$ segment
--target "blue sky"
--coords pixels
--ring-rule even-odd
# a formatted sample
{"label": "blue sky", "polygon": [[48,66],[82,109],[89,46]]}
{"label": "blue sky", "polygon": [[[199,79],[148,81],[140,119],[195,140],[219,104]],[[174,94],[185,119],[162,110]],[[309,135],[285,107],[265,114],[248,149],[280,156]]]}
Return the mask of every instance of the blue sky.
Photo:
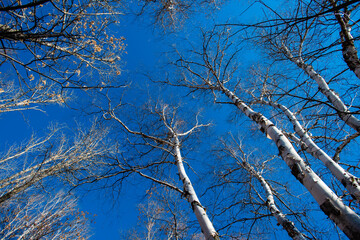
{"label": "blue sky", "polygon": [[[182,33],[191,36],[186,31],[190,29],[191,34],[197,34],[197,30],[200,25],[193,26],[193,23],[199,21],[213,21],[210,16],[197,19],[180,30],[180,33],[174,33],[164,36],[161,31],[142,19],[135,19],[132,15],[124,18],[120,22],[118,28],[114,29],[121,36],[125,37],[126,49],[126,53],[123,58],[125,63],[123,68],[124,70],[120,78],[128,79],[135,85],[140,84],[146,80],[142,73],[145,72],[157,72],[160,66],[169,60],[163,53],[168,51],[175,43],[172,39],[178,35],[183,36]],[[80,205],[82,209],[96,215],[95,222],[92,226],[94,233],[95,233],[91,239],[97,240],[114,239],[121,239],[119,233],[127,231],[136,225],[138,218],[138,208],[139,200],[143,199],[146,189],[142,189],[131,184],[131,180],[128,180],[129,185],[125,184],[119,197],[114,204],[111,194],[107,195],[102,191],[87,193],[80,201]],[[220,121],[219,128],[226,128],[227,124],[227,114],[221,114],[222,110],[218,109],[215,111],[209,111],[203,119],[213,119],[214,115]],[[219,19],[225,19],[233,9],[231,5],[225,9],[224,15],[220,15]],[[237,2],[233,6],[239,7]],[[145,96],[136,96],[141,99]],[[219,129],[214,131],[223,131]],[[160,91],[156,88],[155,91]]]}
{"label": "blue sky", "polygon": [[[148,82],[143,73],[164,77],[164,69],[158,68],[168,61],[168,53],[173,51],[173,47],[181,48],[186,45],[185,40],[192,40],[198,38],[200,28],[211,28],[214,23],[234,22],[240,19],[243,22],[258,20],[260,18],[259,9],[254,5],[250,10],[246,8],[251,1],[230,1],[221,8],[221,10],[210,16],[202,14],[188,20],[182,28],[177,29],[175,33],[164,33],[162,29],[151,25],[147,18],[142,17],[138,19],[133,16],[124,16],[120,19],[120,23],[110,29],[117,33],[119,37],[125,37],[126,52],[123,56],[123,72],[118,78],[122,81],[131,82],[132,86],[140,87],[142,91],[130,91],[129,99],[134,100],[145,101],[147,96],[143,95],[147,89],[153,95],[175,96],[186,99],[186,107],[193,111],[197,108],[201,108],[204,103],[195,96],[191,99],[187,98],[185,90],[167,89],[158,86],[147,88]],[[121,239],[121,233],[130,229],[136,225],[138,218],[138,205],[146,193],[146,186],[141,184],[140,180],[129,178],[124,183],[120,195],[114,198],[111,191],[107,190],[92,191],[88,192],[84,189],[76,189],[75,193],[79,193],[79,204],[80,210],[88,212],[94,221],[91,225],[93,235],[91,239],[96,240]],[[44,112],[38,111],[11,112],[0,115],[0,121],[1,143],[0,150],[4,151],[14,144],[20,144],[30,138],[31,134],[42,136],[46,134],[48,126],[52,123],[61,123],[69,130],[73,128],[79,123],[85,125],[89,124],[93,116],[88,116],[66,107],[52,106],[45,106]],[[240,118],[239,122],[230,122],[229,117],[234,116],[232,106],[212,107],[208,102],[202,115],[204,121],[213,123],[210,133],[202,142],[203,146],[188,157],[192,160],[198,158],[192,166],[196,170],[202,171],[201,165],[210,158],[210,146],[205,146],[207,142],[215,136],[225,134],[231,129],[235,133],[243,134],[246,128],[253,128],[247,135],[242,135],[246,140],[251,139],[247,143],[256,147],[250,151],[256,151],[260,148],[266,149],[266,153],[278,154],[276,147],[253,126],[248,119]],[[257,59],[258,49],[243,50],[241,67],[245,69]],[[280,172],[273,179],[293,179],[289,171],[285,172]],[[275,230],[281,230],[274,233],[273,239],[285,237],[286,233],[273,223]],[[295,194],[301,194],[305,190],[299,184],[293,189]],[[271,1],[272,7],[277,7],[278,2]],[[302,201],[307,203],[313,201],[311,197]],[[271,166],[275,168],[280,161],[278,160]],[[207,196],[202,196],[205,202],[209,200]],[[190,173],[198,181],[196,173]],[[74,103],[81,104],[81,100],[77,99]],[[8,69],[0,69],[1,73]],[[274,148],[266,148],[265,144]],[[203,149],[207,154],[200,153]]]}
{"label": "blue sky", "polygon": [[[234,20],[240,16],[243,21],[252,20],[258,18],[254,9],[243,13],[247,6],[239,1],[232,1],[231,3],[225,4],[221,10],[215,14],[210,16],[204,14],[190,19],[177,33],[163,34],[162,30],[149,24],[144,18],[137,19],[132,16],[125,16],[121,18],[120,23],[112,29],[117,32],[118,37],[125,37],[126,53],[123,57],[123,72],[119,77],[136,85],[146,81],[141,73],[148,72],[153,73],[159,71],[159,66],[169,60],[164,52],[168,52],[173,47],[182,46],[182,39],[190,39],[198,36],[198,31],[202,28],[210,27],[214,24]],[[91,225],[92,240],[120,239],[120,232],[129,230],[136,225],[138,218],[138,211],[137,206],[147,190],[133,185],[130,178],[122,189],[121,193],[117,199],[113,198],[111,193],[107,194],[105,190],[85,192],[81,189],[76,191],[80,192],[79,203],[80,210],[88,212],[94,221]],[[78,122],[84,124],[91,121],[85,116],[79,116],[79,112],[66,107],[52,106],[43,107],[44,112],[36,111],[12,112],[0,115],[0,129],[2,141],[1,151],[14,144],[23,142],[30,138],[31,134],[38,136],[46,134],[48,126],[52,123],[60,123],[70,129],[76,126]],[[217,108],[204,112],[204,118],[214,123],[213,132],[222,133],[231,126],[227,121],[228,117],[223,108]],[[143,98],[139,95],[134,97]],[[176,41],[172,39],[181,39]]]}
{"label": "blue sky", "polygon": [[[137,188],[130,184],[124,187],[120,197],[114,201],[110,194],[106,195],[104,191],[85,193],[80,190],[79,206],[80,210],[89,212],[91,217],[92,215],[95,223],[90,226],[93,233],[92,239],[119,239],[121,230],[125,231],[136,224],[138,199],[144,195],[144,191],[136,191]],[[36,111],[32,110],[28,111],[3,113],[0,117],[0,121],[1,143],[0,150],[5,152],[10,146],[24,144],[33,135],[40,137],[48,133],[47,126],[58,123],[69,129],[75,128],[78,122],[83,125],[89,124],[93,117],[81,116],[78,111],[63,107],[50,105],[42,108],[43,111]],[[113,27],[113,30],[117,32],[119,37],[125,37],[127,46],[126,51],[128,53],[123,56],[123,72],[120,78],[128,79],[132,82],[142,81],[138,71],[140,70],[155,68],[160,59],[163,41],[160,39],[160,35],[155,34],[156,30],[145,23],[135,19],[133,15],[123,18],[118,25]],[[0,71],[6,73],[9,69],[3,65]]]}
{"label": "blue sky", "polygon": [[[251,21],[258,18],[256,11],[251,9],[244,12],[247,5],[239,1],[232,1],[231,3],[225,4],[222,10],[211,16],[204,15],[191,20],[175,33],[172,33],[163,35],[162,30],[150,25],[143,18],[135,20],[132,16],[126,17],[120,22],[119,26],[116,30],[118,34],[125,37],[127,46],[126,49],[127,54],[123,58],[125,63],[121,77],[130,81],[135,85],[147,81],[141,73],[149,72],[153,75],[158,71],[160,66],[168,61],[166,53],[174,47],[182,46],[181,38],[185,38],[198,37],[200,27],[205,29],[212,26],[213,23],[219,23],[234,20],[239,17],[245,21]],[[130,229],[135,226],[137,221],[139,200],[143,198],[146,189],[139,188],[130,183],[129,185],[124,184],[124,188],[115,204],[109,195],[108,197],[103,192],[97,193],[90,193],[80,200],[80,206],[87,211],[96,215],[93,227],[95,233],[92,239],[96,240],[113,239],[120,239],[119,233]],[[231,126],[228,121],[230,115],[223,112],[231,112],[230,107],[225,107],[212,109],[204,112],[204,119],[214,123],[212,130],[219,134],[226,132]],[[139,95],[138,98],[142,99],[144,96]],[[181,39],[178,42],[173,39]],[[156,89],[153,91],[162,91]],[[247,61],[251,58],[247,57]]]}

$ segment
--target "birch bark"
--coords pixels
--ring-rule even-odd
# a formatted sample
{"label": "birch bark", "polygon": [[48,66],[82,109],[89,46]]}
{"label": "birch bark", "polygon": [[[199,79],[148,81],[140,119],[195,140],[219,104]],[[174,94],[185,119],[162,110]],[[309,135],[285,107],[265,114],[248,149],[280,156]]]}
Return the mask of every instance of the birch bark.
{"label": "birch bark", "polygon": [[311,79],[315,80],[319,86],[320,91],[324,94],[336,110],[340,118],[349,126],[358,132],[360,132],[360,120],[353,116],[353,114],[351,113],[338,95],[334,90],[330,89],[324,78],[314,70],[312,66],[307,64],[303,61],[301,57],[294,57],[290,51],[287,47],[283,45],[282,48],[287,58],[297,65],[300,68],[308,75],[309,75]]}
{"label": "birch bark", "polygon": [[344,204],[340,198],[336,195],[304,161],[298,154],[289,141],[279,129],[268,119],[261,114],[254,111],[242,101],[232,92],[223,86],[222,85],[217,89],[220,91],[233,101],[236,107],[244,113],[248,117],[259,125],[261,131],[274,141],[279,151],[279,153],[285,162],[290,168],[292,173],[296,178],[311,194],[319,205],[321,209],[350,239],[360,239],[360,218],[354,211]]}
{"label": "birch bark", "polygon": [[184,167],[180,150],[180,143],[178,138],[175,134],[174,138],[175,140],[175,157],[179,175],[181,180],[183,184],[185,196],[190,204],[193,210],[200,225],[202,231],[205,236],[206,240],[220,240],[219,235],[216,231],[206,212],[205,207],[202,206],[193,187],[189,177],[187,175]]}
{"label": "birch bark", "polygon": [[344,169],[337,163],[326,153],[316,144],[306,132],[301,125],[292,112],[288,108],[283,105],[278,103],[262,101],[264,103],[272,106],[275,108],[281,109],[284,113],[289,119],[293,125],[295,131],[298,135],[302,141],[302,142],[306,144],[307,148],[306,150],[313,156],[318,159],[322,161],[324,164],[331,172],[346,188],[355,200],[360,200],[360,190],[359,179]]}
{"label": "birch bark", "polygon": [[[340,33],[342,44],[342,53],[344,60],[351,71],[353,71],[356,76],[360,79],[360,61],[359,59],[357,50],[355,46],[354,39],[351,33],[351,25],[349,24],[350,18],[350,12],[346,11],[345,12],[341,12],[337,9],[334,14],[340,26]],[[331,4],[336,8],[336,4],[334,0],[330,0]]]}
{"label": "birch bark", "polygon": [[286,217],[286,215],[281,212],[276,205],[274,200],[273,191],[272,191],[270,186],[267,182],[262,176],[262,175],[257,172],[247,161],[244,160],[240,162],[240,163],[244,169],[257,179],[261,184],[265,191],[267,200],[266,202],[266,206],[267,206],[269,210],[276,219],[279,225],[281,225],[291,238],[295,240],[304,240],[306,239],[302,233],[296,228],[295,224]]}

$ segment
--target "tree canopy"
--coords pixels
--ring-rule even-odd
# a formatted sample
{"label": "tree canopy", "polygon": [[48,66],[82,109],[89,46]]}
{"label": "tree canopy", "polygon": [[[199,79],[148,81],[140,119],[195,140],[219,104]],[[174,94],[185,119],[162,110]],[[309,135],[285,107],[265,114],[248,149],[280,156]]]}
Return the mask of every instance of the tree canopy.
{"label": "tree canopy", "polygon": [[[53,103],[64,105],[66,109],[76,108],[84,127],[71,128],[58,124],[40,137],[33,136],[25,143],[5,149],[0,157],[1,177],[0,213],[3,217],[1,237],[37,236],[44,239],[77,236],[87,238],[87,215],[77,212],[73,196],[83,189],[111,194],[119,198],[131,194],[144,196],[139,201],[139,221],[130,229],[122,229],[121,237],[128,239],[274,239],[289,237],[295,239],[358,239],[360,235],[359,199],[360,195],[358,139],[360,131],[358,87],[360,75],[359,44],[359,1],[313,1],[253,2],[177,0],[131,1],[34,1],[11,1],[1,4],[0,46],[1,66],[0,110],[4,119],[11,112],[30,110],[46,111],[46,106]],[[126,45],[133,44],[120,32],[122,19],[145,19],[154,34],[160,35],[161,54],[159,58],[135,73],[124,64]],[[22,209],[30,209],[27,216]],[[46,202],[34,200],[42,197]],[[62,192],[58,180],[62,180]],[[147,56],[144,51],[139,58]]]}

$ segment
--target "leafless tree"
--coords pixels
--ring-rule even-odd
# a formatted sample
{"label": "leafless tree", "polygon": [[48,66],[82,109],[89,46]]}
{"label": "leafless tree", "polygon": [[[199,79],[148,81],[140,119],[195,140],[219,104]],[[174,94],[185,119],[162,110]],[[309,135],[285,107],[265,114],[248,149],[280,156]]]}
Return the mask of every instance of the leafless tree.
{"label": "leafless tree", "polygon": [[[276,181],[271,174],[274,164],[270,166],[269,162],[274,162],[275,155],[264,161],[261,157],[251,153],[247,155],[240,140],[231,135],[226,139],[224,138],[220,139],[213,151],[216,156],[216,161],[221,161],[222,163],[217,165],[213,171],[215,175],[213,184],[209,184],[209,189],[218,191],[219,202],[222,201],[221,195],[228,197],[232,195],[234,196],[230,199],[223,202],[229,202],[223,206],[220,204],[217,206],[219,218],[225,217],[221,229],[226,231],[230,237],[231,228],[235,230],[240,224],[243,224],[239,238],[243,237],[256,236],[256,233],[252,234],[254,222],[264,222],[264,224],[274,218],[277,224],[283,228],[292,239],[304,239],[309,238],[296,227],[296,224],[287,216],[290,216],[298,221],[305,215],[303,211],[298,212],[288,201],[289,195],[283,198],[278,188],[286,189],[282,183]],[[285,208],[288,213],[284,213],[281,207]],[[265,176],[267,176],[272,179],[267,180]],[[304,225],[302,220],[300,226]],[[310,230],[310,234],[314,237]],[[229,192],[225,195],[224,192]],[[274,232],[274,229],[269,230]],[[263,234],[268,234],[264,231]]]}
{"label": "leafless tree", "polygon": [[[315,90],[308,91],[305,87],[310,86],[309,80],[301,76],[292,83],[288,74],[270,76],[264,71],[258,71],[262,74],[253,74],[257,71],[247,71],[254,75],[242,76],[238,66],[240,50],[236,46],[235,40],[238,35],[233,35],[228,26],[222,30],[218,28],[203,34],[202,45],[192,50],[189,55],[179,53],[179,60],[175,62],[175,66],[184,71],[178,81],[166,81],[167,84],[186,87],[193,93],[204,92],[214,95],[214,102],[229,102],[250,120],[256,124],[266,137],[273,141],[278,150],[280,155],[288,166],[295,177],[311,194],[325,214],[351,239],[356,239],[359,233],[360,219],[356,212],[346,205],[340,197],[330,189],[327,178],[321,178],[306,161],[307,156],[300,156],[298,146],[293,143],[293,139],[303,147],[307,148],[315,158],[319,158],[336,179],[345,186],[348,192],[355,198],[360,189],[357,177],[342,167],[312,141],[310,135],[304,129],[289,108],[297,109],[297,114],[306,119],[306,114],[318,114],[324,111],[326,115],[325,120],[329,118],[336,118],[335,114],[330,116],[329,111],[335,110],[339,117],[351,128],[357,131],[356,125],[358,121],[354,113],[350,112],[345,104],[334,91],[329,89],[327,82],[317,73],[311,65],[305,64],[301,59],[301,54],[293,55],[286,45],[290,40],[284,38],[281,31],[268,33],[260,30],[264,41],[262,46],[271,46],[272,58],[281,55],[293,62],[313,80],[317,86]],[[253,107],[260,103],[277,108],[278,114],[261,108],[256,112]],[[318,118],[313,132],[317,132],[319,126],[326,128],[326,122],[319,122],[322,118]],[[317,89],[326,96],[328,101],[319,100],[315,97],[318,93]],[[338,125],[337,132],[348,131],[343,129],[343,125]],[[299,26],[298,35],[307,34]],[[292,138],[291,128],[299,138]],[[288,123],[281,116],[287,117],[290,121]],[[267,68],[275,67],[270,62]],[[277,31],[276,25],[270,30]],[[292,41],[291,47],[297,42]],[[298,106],[299,99],[302,107]],[[250,79],[243,81],[244,77]],[[298,49],[303,49],[301,44]]]}
{"label": "leafless tree", "polygon": [[189,212],[175,192],[168,188],[158,185],[155,186],[147,192],[147,199],[145,203],[141,203],[138,207],[140,215],[137,226],[131,229],[124,234],[124,238],[129,239],[169,239],[204,239],[196,235],[189,233],[189,225],[194,223],[189,221]]}
{"label": "leafless tree", "polygon": [[0,213],[1,217],[0,226],[1,226],[0,235],[1,239],[84,239],[88,239],[90,236],[88,226],[89,223],[87,214],[83,212],[79,212],[76,207],[76,202],[73,197],[60,192],[52,196],[37,194],[30,189],[29,189],[23,193],[21,197],[15,198],[0,204]]}
{"label": "leafless tree", "polygon": [[98,130],[94,125],[90,132],[81,132],[74,141],[67,140],[65,136],[61,134],[57,128],[52,129],[49,135],[44,138],[33,138],[26,144],[20,147],[11,149],[1,157],[0,164],[2,171],[0,183],[1,192],[0,203],[2,203],[31,187],[39,183],[46,178],[59,177],[73,185],[77,185],[81,179],[84,179],[89,176],[96,176],[96,170],[101,168],[101,160],[110,149],[104,146],[103,142],[106,132]]}
{"label": "leafless tree", "polygon": [[122,4],[118,1],[87,1],[77,2],[70,0],[59,1],[45,0],[21,2],[15,1],[8,1],[0,3],[0,11],[2,15],[0,26],[0,66],[7,70],[2,72],[4,77],[0,86],[1,101],[6,108],[22,105],[22,109],[33,109],[30,105],[37,105],[53,103],[61,104],[69,99],[69,93],[66,89],[100,90],[104,88],[118,87],[120,84],[115,81],[110,81],[109,75],[115,76],[121,73],[121,55],[124,51],[124,39],[117,37],[110,31],[109,26],[116,21],[121,13]]}
{"label": "leafless tree", "polygon": [[[118,116],[117,112],[121,110],[122,104],[118,105],[112,106],[110,101],[108,110],[104,110],[104,118],[110,120],[114,120],[129,134],[136,138],[131,142],[132,148],[139,152],[139,157],[147,160],[143,163],[138,161],[128,161],[124,159],[119,164],[119,170],[124,171],[129,168],[135,173],[153,182],[167,187],[178,192],[189,202],[204,235],[206,239],[219,239],[219,236],[208,216],[205,207],[201,204],[194,187],[186,171],[185,164],[181,152],[182,138],[185,138],[199,130],[199,128],[207,126],[199,123],[196,116],[196,124],[187,131],[185,127],[188,125],[177,116],[177,108],[168,106],[169,105],[159,103],[154,105],[148,104],[146,110],[147,114],[142,113],[140,117],[141,125],[139,125],[139,130],[132,130],[129,125],[123,122]],[[182,187],[177,187],[176,184],[169,174],[161,174],[160,169],[169,168],[170,174],[173,170],[173,166],[176,166],[176,173],[179,177],[182,183]],[[149,156],[153,151],[159,151],[159,157]],[[173,156],[173,160],[168,158]]]}

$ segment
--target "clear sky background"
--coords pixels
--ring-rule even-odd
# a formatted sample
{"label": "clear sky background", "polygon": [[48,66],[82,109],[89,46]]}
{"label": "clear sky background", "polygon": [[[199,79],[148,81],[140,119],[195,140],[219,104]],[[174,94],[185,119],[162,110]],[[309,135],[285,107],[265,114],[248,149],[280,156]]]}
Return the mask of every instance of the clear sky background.
{"label": "clear sky background", "polygon": [[[257,19],[256,10],[244,12],[248,5],[239,1],[231,1],[214,14],[210,16],[203,14],[191,16],[182,28],[177,29],[175,33],[164,33],[162,29],[151,24],[146,17],[136,18],[132,15],[122,17],[117,27],[112,27],[119,37],[125,37],[126,49],[127,54],[123,56],[123,72],[120,77],[128,80],[139,85],[145,79],[141,73],[159,71],[159,67],[168,60],[165,53],[174,46],[181,46],[182,39],[191,38],[193,34],[197,35],[200,29],[210,27],[215,23],[221,23],[238,18],[244,20]],[[145,189],[133,184],[128,180],[129,185],[125,184],[119,197],[115,199],[104,190],[87,192],[83,190],[75,190],[80,193],[79,202],[80,210],[88,212],[94,221],[91,226],[93,234],[92,240],[121,239],[120,235],[122,231],[126,231],[135,226],[137,221],[138,213],[137,205],[145,193]],[[47,133],[47,126],[53,123],[60,123],[71,129],[79,122],[86,125],[86,117],[79,116],[79,112],[65,107],[53,106],[45,106],[44,112],[38,111],[9,112],[0,116],[1,150],[3,151],[14,144],[23,142],[30,138],[31,134],[42,136]],[[222,110],[216,108],[203,114],[217,123],[213,130],[220,132],[228,127],[227,115],[222,114]],[[246,59],[252,59],[248,55]],[[7,69],[1,69],[2,73]]]}
{"label": "clear sky background", "polygon": [[[127,54],[123,58],[125,63],[121,77],[125,79],[129,79],[133,83],[140,84],[146,80],[142,73],[148,73],[152,74],[161,71],[162,66],[169,60],[166,54],[173,46],[182,46],[182,40],[198,36],[200,30],[212,27],[214,23],[221,23],[234,21],[239,18],[242,21],[251,21],[261,18],[256,7],[248,9],[249,5],[246,1],[230,1],[220,8],[222,9],[211,15],[203,14],[191,16],[182,28],[177,29],[175,33],[164,33],[159,26],[155,27],[145,18],[135,18],[132,15],[123,17],[117,29],[118,34],[125,37],[127,46],[126,49]],[[138,208],[139,200],[143,199],[146,189],[141,189],[140,185],[132,184],[131,181],[126,181],[129,185],[124,184],[123,190],[115,203],[110,195],[106,195],[103,191],[88,193],[85,198],[81,199],[80,204],[81,208],[91,213],[96,215],[93,229],[95,233],[92,239],[96,240],[115,239],[121,239],[120,232],[129,230],[136,225],[138,216]],[[214,123],[212,130],[220,134],[226,133],[231,125],[227,120],[229,119],[229,114],[224,114],[232,111],[227,111],[222,108],[211,108],[203,113],[206,119]],[[244,60],[250,65],[255,60],[251,54],[244,56]],[[145,98],[145,96],[138,96],[138,98]],[[274,7],[277,3],[272,3]],[[159,91],[159,89],[154,89],[154,91]]]}
{"label": "clear sky background", "polygon": [[[95,215],[96,213],[95,222],[92,226],[95,234],[91,239],[97,240],[108,239],[121,239],[120,235],[122,231],[126,231],[135,226],[137,222],[138,209],[137,208],[138,200],[144,196],[145,190],[135,184],[131,184],[130,181],[126,181],[130,185],[124,184],[122,191],[118,198],[114,200],[111,194],[106,195],[103,191],[90,193],[80,200],[80,206]],[[125,16],[116,30],[120,36],[125,36],[127,45],[126,50],[127,54],[123,56],[124,64],[122,78],[129,79],[132,83],[143,81],[142,77],[138,72],[142,70],[156,68],[156,64],[159,60],[160,53],[162,44],[162,40],[155,36],[153,26],[147,26],[146,23],[139,23],[132,15],[127,18]],[[144,96],[136,96],[140,98],[144,98]]]}
{"label": "clear sky background", "polygon": [[[119,25],[111,28],[120,37],[125,37],[126,53],[123,57],[123,71],[119,78],[138,86],[146,85],[146,78],[142,73],[148,73],[152,75],[164,76],[162,68],[169,59],[167,53],[175,47],[182,47],[185,39],[197,38],[200,28],[210,28],[216,23],[234,22],[238,20],[244,22],[262,19],[261,9],[255,4],[249,10],[248,7],[255,1],[243,1],[233,0],[222,6],[220,10],[210,16],[204,13],[193,16],[180,28],[173,33],[165,32],[157,26],[153,26],[147,17],[137,18],[133,15],[121,16]],[[121,239],[121,233],[130,229],[136,225],[138,218],[138,204],[144,197],[146,190],[140,181],[129,178],[124,183],[120,194],[114,197],[111,191],[105,190],[92,191],[88,192],[83,187],[74,191],[79,194],[79,206],[80,210],[88,212],[93,221],[91,225],[92,240],[104,240]],[[45,112],[37,111],[11,112],[0,115],[0,151],[4,151],[14,144],[18,144],[30,138],[31,134],[43,137],[47,132],[47,126],[52,123],[62,123],[69,129],[75,128],[78,122],[85,125],[91,122],[92,116],[83,115],[66,107],[48,106],[44,108]],[[235,123],[228,121],[230,117],[234,115],[229,106],[215,107],[207,106],[202,115],[205,122],[210,121],[214,124],[210,131],[218,136],[227,132],[232,128],[236,132],[241,132],[246,126],[250,126],[248,119]],[[259,49],[244,50],[241,57],[242,63],[241,67],[246,69],[252,62],[258,60],[253,53]],[[259,137],[256,144],[260,144],[271,142],[258,131],[249,133]],[[203,102],[195,98],[187,103],[189,107],[198,108]],[[167,94],[177,96],[186,96],[179,90],[168,90]],[[292,177],[289,170],[280,174],[277,178]],[[138,93],[130,97],[144,101],[146,97]],[[286,235],[285,231],[277,231],[275,239]],[[161,92],[161,88],[157,86],[149,89],[154,93]],[[278,149],[268,149],[269,153],[278,154]],[[208,155],[195,153],[192,157],[204,157]],[[272,7],[276,8],[277,1],[269,1]],[[304,191],[299,183],[299,192]],[[282,229],[278,226],[274,226],[277,230]],[[1,73],[7,69],[0,69]],[[195,163],[192,167],[197,167]],[[210,137],[205,140],[209,141]]]}

